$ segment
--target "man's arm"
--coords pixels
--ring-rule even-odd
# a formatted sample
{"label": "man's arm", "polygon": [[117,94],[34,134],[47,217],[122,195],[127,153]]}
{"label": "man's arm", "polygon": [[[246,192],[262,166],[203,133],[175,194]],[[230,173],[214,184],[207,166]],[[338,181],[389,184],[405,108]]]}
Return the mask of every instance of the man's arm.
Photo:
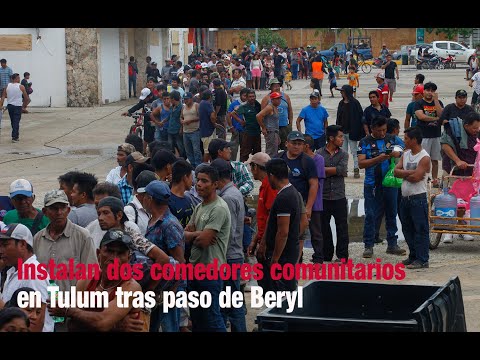
{"label": "man's arm", "polygon": [[463,170],[466,169],[468,164],[464,161],[459,158],[452,147],[449,145],[445,143],[443,143],[442,145],[441,143],[442,149],[449,158],[455,163],[458,168]]}
{"label": "man's arm", "polygon": [[410,127],[410,125],[411,115],[408,113],[406,113],[404,123],[404,129],[408,129],[406,128]]}
{"label": "man's arm", "polygon": [[348,162],[348,153],[343,153],[343,155],[336,167],[325,167],[326,178],[327,177],[337,175],[346,177],[347,176]]}
{"label": "man's arm", "polygon": [[7,96],[6,93],[6,88],[4,88],[2,94],[0,102],[0,107],[3,107],[4,101]]}
{"label": "man's arm", "polygon": [[289,95],[285,94],[284,95],[286,102],[287,100],[288,110],[288,116],[289,126],[292,126],[293,120],[293,109]]}
{"label": "man's arm", "polygon": [[162,108],[161,106],[157,106],[154,110],[150,112],[150,120],[154,122],[156,125],[161,126],[162,126],[164,122],[157,119],[159,118],[161,114]]}
{"label": "man's arm", "polygon": [[25,87],[22,85],[19,86],[19,87],[22,92],[23,96],[23,108],[25,108],[31,101],[29,96],[26,91]]}
{"label": "man's arm", "polygon": [[268,104],[269,100],[269,96],[268,94],[264,96],[261,102],[261,107],[262,111]]}
{"label": "man's arm", "polygon": [[264,136],[267,136],[267,130],[265,126],[263,121],[264,117],[273,113],[273,105],[271,106],[267,106],[260,111],[256,116],[257,121],[259,125]]}
{"label": "man's arm", "polygon": [[423,157],[418,164],[417,168],[414,170],[403,170],[403,155],[399,162],[396,166],[394,170],[394,175],[397,177],[402,178],[412,183],[416,183],[423,180],[425,175],[430,172],[430,165],[431,167],[430,157],[428,156]]}
{"label": "man's arm", "polygon": [[358,154],[358,164],[360,169],[367,168],[368,168],[377,164],[378,163],[382,162],[382,161],[390,159],[391,156],[383,153],[376,157],[371,159],[366,159],[366,154]]}
{"label": "man's arm", "polygon": [[300,117],[298,117],[296,121],[296,126],[298,131],[301,132],[301,121],[304,119]]}
{"label": "man's arm", "polygon": [[307,216],[308,220],[310,220],[312,211],[312,208],[316,198],[318,190],[319,185],[318,181],[318,177],[316,177],[308,179],[309,185],[309,189],[307,201],[306,205]]}
{"label": "man's arm", "polygon": [[279,259],[285,248],[288,237],[290,221],[290,214],[282,214],[277,216],[277,232],[275,238],[275,244],[272,256],[271,263],[278,263]]}
{"label": "man's arm", "polygon": [[239,168],[240,169],[239,174],[239,176],[235,175],[234,183],[242,194],[243,196],[247,196],[253,189],[254,187],[254,183],[252,175],[248,170],[247,166],[246,165],[242,163]]}
{"label": "man's arm", "polygon": [[[132,297],[130,297],[129,302],[126,307],[117,307],[117,296],[111,301],[109,302],[107,307],[101,312],[89,311],[78,308],[69,308],[66,310],[58,307],[54,308],[48,307],[49,312],[51,316],[62,316],[71,318],[72,320],[80,322],[84,326],[86,326],[98,331],[106,332],[112,330],[117,323],[126,317],[132,308]],[[135,280],[129,280],[121,286],[123,292],[130,291],[134,292],[137,291],[141,291],[141,287]]]}
{"label": "man's arm", "polygon": [[436,91],[433,95],[433,98],[437,114],[437,116],[439,119],[443,111],[443,107],[438,99],[438,94]]}
{"label": "man's arm", "polygon": [[399,73],[398,66],[395,67],[396,74],[396,78],[398,81],[399,77]]}

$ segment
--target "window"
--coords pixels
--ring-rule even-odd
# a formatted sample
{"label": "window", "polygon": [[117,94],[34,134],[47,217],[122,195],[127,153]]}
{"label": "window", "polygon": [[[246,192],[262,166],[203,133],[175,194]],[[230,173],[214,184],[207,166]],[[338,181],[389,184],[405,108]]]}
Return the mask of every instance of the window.
{"label": "window", "polygon": [[452,50],[456,50],[465,51],[465,49],[462,45],[455,43],[450,43],[450,49]]}
{"label": "window", "polygon": [[436,46],[437,48],[447,50],[448,46],[448,43],[444,42],[438,42],[440,43],[436,43]]}

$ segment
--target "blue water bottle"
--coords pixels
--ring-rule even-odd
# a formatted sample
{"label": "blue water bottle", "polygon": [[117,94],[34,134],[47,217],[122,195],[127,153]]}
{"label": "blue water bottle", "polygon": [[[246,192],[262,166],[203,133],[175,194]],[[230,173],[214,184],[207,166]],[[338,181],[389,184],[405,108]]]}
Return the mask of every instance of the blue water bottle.
{"label": "blue water bottle", "polygon": [[[473,218],[480,218],[480,193],[471,198],[470,201],[470,217]],[[475,225],[478,226],[480,225],[480,221],[471,221],[471,225]],[[471,229],[475,231],[480,231],[480,227],[476,229]]]}
{"label": "blue water bottle", "polygon": [[[457,213],[457,200],[455,196],[448,193],[448,189],[446,186],[443,190],[443,194],[436,196],[434,200],[435,216],[448,217],[452,218],[456,217]],[[446,225],[455,224],[457,220],[451,219],[453,220],[439,219],[435,219],[434,223],[437,224]],[[434,229],[451,229],[451,226],[440,226],[436,225]]]}

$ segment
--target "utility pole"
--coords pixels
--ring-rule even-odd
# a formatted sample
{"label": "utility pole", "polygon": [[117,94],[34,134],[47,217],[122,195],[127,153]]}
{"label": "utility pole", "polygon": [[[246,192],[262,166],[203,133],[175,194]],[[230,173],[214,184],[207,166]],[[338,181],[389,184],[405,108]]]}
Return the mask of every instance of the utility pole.
{"label": "utility pole", "polygon": [[255,28],[255,44],[257,50],[258,48],[258,28]]}

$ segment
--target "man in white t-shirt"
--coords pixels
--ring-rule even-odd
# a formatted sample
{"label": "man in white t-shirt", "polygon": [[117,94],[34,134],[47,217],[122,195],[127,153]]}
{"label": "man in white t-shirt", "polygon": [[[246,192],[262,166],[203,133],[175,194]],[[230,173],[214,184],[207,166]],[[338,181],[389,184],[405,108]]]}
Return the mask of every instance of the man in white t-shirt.
{"label": "man in white t-shirt", "polygon": [[54,324],[53,320],[46,310],[46,302],[49,297],[47,289],[49,285],[49,277],[43,280],[35,279],[24,279],[20,280],[18,276],[18,261],[22,260],[25,265],[33,264],[37,268],[40,263],[37,261],[37,257],[33,253],[33,237],[30,231],[24,224],[12,223],[5,227],[0,232],[0,256],[3,260],[6,266],[12,266],[7,272],[1,299],[5,303],[10,300],[14,292],[18,289],[24,287],[29,287],[41,293],[41,312],[38,321],[31,330],[34,331],[53,332],[54,328]]}
{"label": "man in white t-shirt", "polygon": [[233,80],[230,88],[228,92],[232,97],[232,102],[236,100],[240,99],[240,92],[242,89],[246,87],[246,83],[245,79],[241,76],[241,70],[237,69],[234,69],[232,73]]}
{"label": "man in white t-shirt", "polygon": [[474,88],[474,92],[472,96],[471,104],[473,107],[476,103],[480,94],[480,72],[476,72],[469,81],[469,86]]}
{"label": "man in white t-shirt", "polygon": [[120,180],[125,176],[127,172],[127,168],[125,164],[126,157],[137,150],[135,148],[132,144],[124,143],[118,146],[117,151],[117,160],[118,166],[112,169],[108,174],[106,178],[106,182],[109,182],[117,185]]}

